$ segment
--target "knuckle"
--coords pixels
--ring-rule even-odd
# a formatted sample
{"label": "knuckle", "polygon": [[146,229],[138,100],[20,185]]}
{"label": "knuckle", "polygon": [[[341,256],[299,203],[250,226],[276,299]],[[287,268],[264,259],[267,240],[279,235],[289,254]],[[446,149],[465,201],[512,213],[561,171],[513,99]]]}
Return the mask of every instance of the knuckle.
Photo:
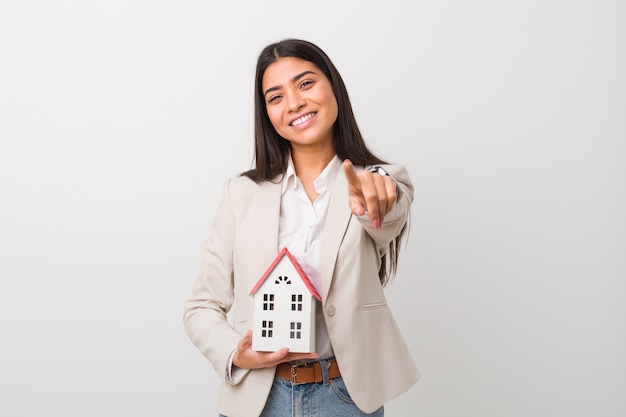
{"label": "knuckle", "polygon": [[365,197],[367,202],[370,203],[374,203],[378,202],[378,196],[374,193],[368,193]]}

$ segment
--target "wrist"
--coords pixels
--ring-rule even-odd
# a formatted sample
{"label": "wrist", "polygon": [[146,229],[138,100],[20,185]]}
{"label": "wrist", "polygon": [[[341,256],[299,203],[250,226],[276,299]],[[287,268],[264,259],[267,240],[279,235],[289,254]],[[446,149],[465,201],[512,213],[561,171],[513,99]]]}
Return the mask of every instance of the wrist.
{"label": "wrist", "polygon": [[390,175],[382,166],[378,165],[373,165],[365,169],[369,170],[368,171],[373,173],[376,172],[384,176],[390,176]]}

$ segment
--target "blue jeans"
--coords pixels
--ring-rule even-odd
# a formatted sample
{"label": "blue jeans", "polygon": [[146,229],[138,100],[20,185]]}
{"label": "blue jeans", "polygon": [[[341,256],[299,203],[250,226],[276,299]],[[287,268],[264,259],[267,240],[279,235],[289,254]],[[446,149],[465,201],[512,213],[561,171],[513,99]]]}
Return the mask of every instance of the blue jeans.
{"label": "blue jeans", "polygon": [[280,378],[275,378],[270,393],[263,411],[259,417],[363,417],[367,416],[374,417],[384,417],[384,407],[381,407],[372,414],[367,414],[358,409],[350,397],[341,377],[329,381],[327,371],[329,365],[327,361],[321,360],[322,368],[323,382],[294,385],[291,381]]}

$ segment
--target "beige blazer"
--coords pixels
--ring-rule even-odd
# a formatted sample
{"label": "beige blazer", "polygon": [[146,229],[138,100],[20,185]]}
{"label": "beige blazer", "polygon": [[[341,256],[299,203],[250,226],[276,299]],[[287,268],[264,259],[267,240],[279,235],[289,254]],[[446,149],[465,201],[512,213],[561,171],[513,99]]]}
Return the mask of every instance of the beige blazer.
{"label": "beige blazer", "polygon": [[[396,179],[398,186],[398,202],[387,215],[380,229],[373,229],[367,216],[353,216],[349,207],[347,184],[343,171],[339,172],[331,197],[327,222],[322,237],[320,258],[323,310],[332,346],[345,384],[355,404],[366,413],[372,412],[388,401],[404,392],[419,379],[419,374],[389,308],[378,277],[381,255],[385,253],[391,240],[396,237],[407,220],[413,198],[413,188],[405,168],[398,165],[388,165],[384,168]],[[219,412],[229,417],[257,417],[261,414],[272,384],[275,368],[252,370],[239,384],[233,385],[226,380],[228,359],[245,332],[252,326],[253,300],[249,295],[251,289],[278,254],[278,237],[281,188],[280,181],[257,184],[245,177],[238,177],[227,181],[203,251],[203,260],[193,292],[184,307],[184,322],[187,333],[194,344],[212,364],[222,380],[218,404]]]}

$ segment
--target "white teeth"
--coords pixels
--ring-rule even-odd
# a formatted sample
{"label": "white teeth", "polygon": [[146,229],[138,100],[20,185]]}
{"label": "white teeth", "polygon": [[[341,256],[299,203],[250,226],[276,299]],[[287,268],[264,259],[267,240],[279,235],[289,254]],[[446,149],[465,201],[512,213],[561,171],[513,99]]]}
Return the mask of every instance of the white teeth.
{"label": "white teeth", "polygon": [[301,124],[315,116],[316,113],[309,113],[295,120],[290,124],[293,126],[297,126]]}

